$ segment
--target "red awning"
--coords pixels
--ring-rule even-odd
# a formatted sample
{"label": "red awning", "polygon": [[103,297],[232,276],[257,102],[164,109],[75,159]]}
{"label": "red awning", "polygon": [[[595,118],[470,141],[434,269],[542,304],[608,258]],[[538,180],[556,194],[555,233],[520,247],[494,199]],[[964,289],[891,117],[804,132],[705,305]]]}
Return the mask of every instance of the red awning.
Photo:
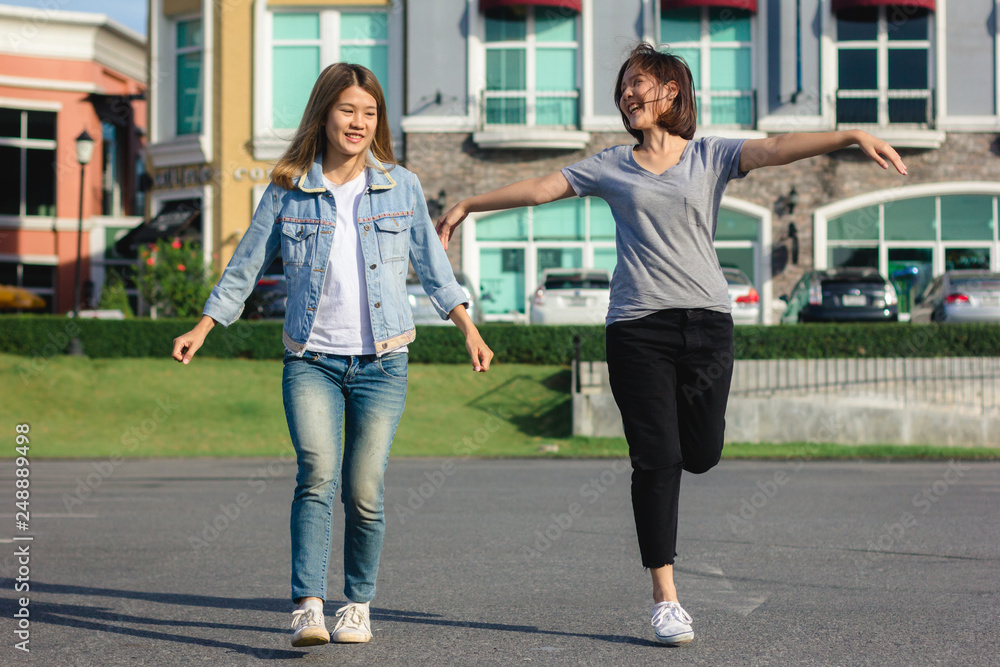
{"label": "red awning", "polygon": [[679,9],[697,7],[723,7],[727,8],[748,10],[752,12],[757,12],[757,0],[662,0],[661,8],[665,10],[670,9]]}
{"label": "red awning", "polygon": [[847,10],[885,6],[913,7],[935,11],[935,0],[833,0],[832,9],[835,12]]}
{"label": "red awning", "polygon": [[570,10],[577,12],[581,11],[582,0],[480,0],[480,7],[481,11],[506,7],[527,6],[540,6],[560,8]]}

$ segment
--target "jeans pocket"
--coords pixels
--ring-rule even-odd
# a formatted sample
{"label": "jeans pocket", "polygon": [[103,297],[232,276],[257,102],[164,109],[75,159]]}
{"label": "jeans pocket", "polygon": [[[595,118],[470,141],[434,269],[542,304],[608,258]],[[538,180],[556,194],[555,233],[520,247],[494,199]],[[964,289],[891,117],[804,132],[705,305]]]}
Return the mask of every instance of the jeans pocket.
{"label": "jeans pocket", "polygon": [[400,379],[404,380],[407,378],[408,362],[408,356],[405,352],[383,355],[378,360],[378,367],[382,374],[393,379]]}

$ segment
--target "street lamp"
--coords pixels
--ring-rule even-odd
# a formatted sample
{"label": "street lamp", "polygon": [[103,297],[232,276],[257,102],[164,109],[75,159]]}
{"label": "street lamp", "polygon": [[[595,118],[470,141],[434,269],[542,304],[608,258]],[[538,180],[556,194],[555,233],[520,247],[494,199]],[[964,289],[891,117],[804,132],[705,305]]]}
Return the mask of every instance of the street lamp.
{"label": "street lamp", "polygon": [[[77,161],[81,165],[80,178],[80,190],[77,245],[77,253],[74,288],[74,318],[79,319],[81,294],[82,240],[84,193],[84,183],[85,167],[92,158],[95,142],[85,130],[75,139]],[[82,349],[78,338],[74,338],[71,344],[70,354],[82,355]]]}

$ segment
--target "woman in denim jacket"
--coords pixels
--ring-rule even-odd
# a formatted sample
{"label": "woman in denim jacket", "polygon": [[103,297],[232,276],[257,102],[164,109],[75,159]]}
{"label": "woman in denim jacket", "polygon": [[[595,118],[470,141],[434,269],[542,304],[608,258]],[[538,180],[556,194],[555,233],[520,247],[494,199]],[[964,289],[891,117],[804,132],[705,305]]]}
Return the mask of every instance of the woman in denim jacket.
{"label": "woman in denim jacket", "polygon": [[[415,336],[405,283],[408,257],[442,319],[450,318],[464,334],[474,371],[487,372],[493,355],[466,313],[466,299],[434,230],[418,179],[394,161],[383,93],[373,73],[362,66],[339,63],[326,68],[317,79],[292,144],[278,162],[250,226],[205,305],[202,319],[194,329],[174,340],[173,357],[187,365],[216,322],[228,326],[238,319],[245,301],[265,269],[280,252],[289,289],[284,326],[283,402],[298,464],[297,483],[291,508],[292,598],[298,605],[292,616],[292,646],[322,645],[331,640],[323,618],[334,499],[341,473],[346,516],[344,542],[345,595],[349,603],[338,610],[332,641],[346,643],[370,641],[369,601],[373,599],[385,525],[383,507],[384,473],[392,440],[403,411],[407,384],[407,345]],[[345,435],[341,462],[341,430]]]}

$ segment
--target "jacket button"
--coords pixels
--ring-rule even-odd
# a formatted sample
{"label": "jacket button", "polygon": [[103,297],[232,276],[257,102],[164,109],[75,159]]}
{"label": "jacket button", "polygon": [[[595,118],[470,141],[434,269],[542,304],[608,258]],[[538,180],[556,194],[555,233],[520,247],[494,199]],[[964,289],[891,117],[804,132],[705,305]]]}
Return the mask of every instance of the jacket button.
{"label": "jacket button", "polygon": [[386,349],[387,347],[387,343],[383,343],[382,345],[382,349]]}
{"label": "jacket button", "polygon": [[365,231],[369,231],[370,229],[370,225],[365,224],[364,229]]}
{"label": "jacket button", "polygon": [[377,265],[375,264],[371,264],[370,267],[370,269],[375,270],[377,267]]}
{"label": "jacket button", "polygon": [[375,308],[380,308],[380,302],[376,302],[375,304]]}

